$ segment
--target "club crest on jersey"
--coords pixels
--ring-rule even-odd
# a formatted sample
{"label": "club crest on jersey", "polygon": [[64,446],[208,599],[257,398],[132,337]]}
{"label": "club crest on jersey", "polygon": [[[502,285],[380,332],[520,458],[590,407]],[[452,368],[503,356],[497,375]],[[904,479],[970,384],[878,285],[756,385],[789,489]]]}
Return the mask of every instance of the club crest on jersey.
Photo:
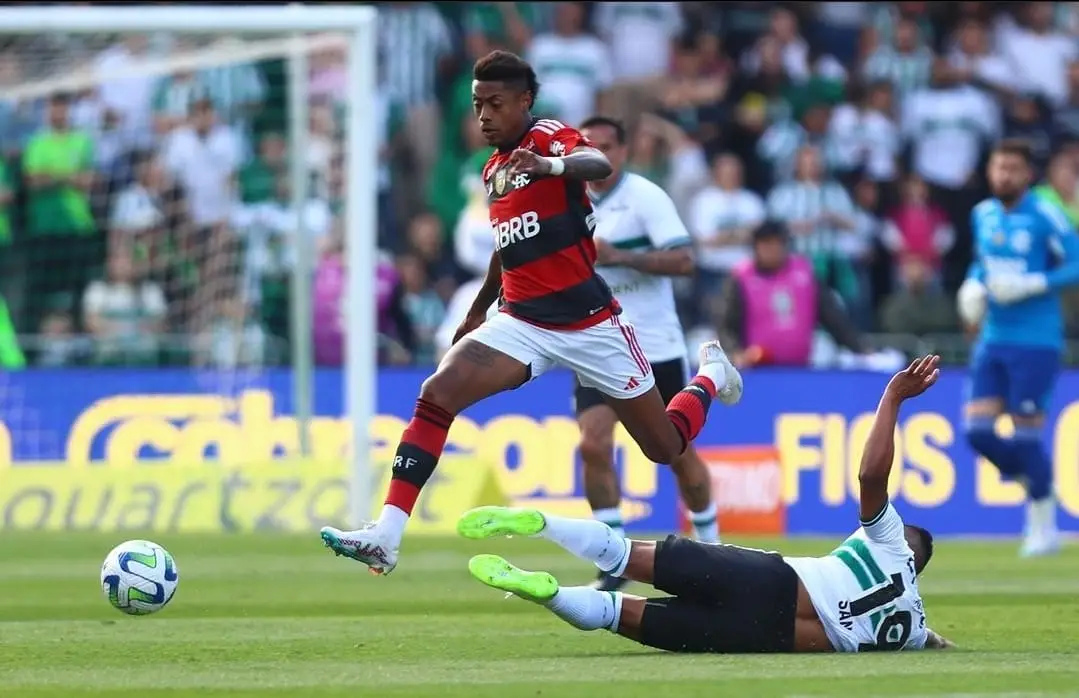
{"label": "club crest on jersey", "polygon": [[495,173],[494,182],[494,190],[497,195],[501,196],[505,193],[507,181],[507,171],[504,169],[500,169]]}
{"label": "club crest on jersey", "polygon": [[1030,252],[1032,242],[1030,232],[1025,229],[1020,229],[1013,232],[1010,242],[1011,246],[1016,253],[1022,254],[1026,254]]}

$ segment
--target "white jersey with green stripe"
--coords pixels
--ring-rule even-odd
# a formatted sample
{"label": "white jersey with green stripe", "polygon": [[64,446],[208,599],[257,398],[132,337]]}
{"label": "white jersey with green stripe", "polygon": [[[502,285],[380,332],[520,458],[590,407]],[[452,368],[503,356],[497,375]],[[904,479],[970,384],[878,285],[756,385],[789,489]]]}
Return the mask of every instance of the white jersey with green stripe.
{"label": "white jersey with green stripe", "polygon": [[[693,242],[671,199],[660,187],[644,177],[624,171],[610,190],[601,194],[590,192],[596,217],[595,238],[609,243],[619,249],[634,252],[645,252],[690,246]],[[634,324],[638,340],[649,362],[658,363],[686,357],[684,334],[676,310],[671,277],[650,275],[628,267],[602,265],[595,268],[608,284],[624,311],[626,319]]]}
{"label": "white jersey with green stripe", "polygon": [[886,651],[924,649],[928,632],[924,610],[916,579],[913,553],[905,539],[903,521],[890,502],[873,520],[865,523],[828,556],[817,558],[785,558],[786,562],[795,570],[807,591],[835,650],[841,652]]}

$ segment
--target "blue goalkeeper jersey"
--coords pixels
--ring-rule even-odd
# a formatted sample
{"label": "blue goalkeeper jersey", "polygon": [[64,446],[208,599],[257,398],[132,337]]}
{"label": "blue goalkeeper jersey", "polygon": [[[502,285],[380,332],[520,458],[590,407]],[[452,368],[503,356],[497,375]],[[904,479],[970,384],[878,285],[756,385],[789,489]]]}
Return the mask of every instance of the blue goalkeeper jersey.
{"label": "blue goalkeeper jersey", "polygon": [[1046,293],[1013,304],[1003,305],[990,300],[980,336],[982,343],[1036,347],[1061,348],[1064,340],[1064,326],[1059,296],[1062,289],[1079,283],[1079,237],[1059,208],[1028,191],[1010,211],[996,198],[983,200],[972,210],[972,227],[974,242],[974,259],[967,276],[985,283],[989,276],[1011,274],[1044,274],[1048,285]]}

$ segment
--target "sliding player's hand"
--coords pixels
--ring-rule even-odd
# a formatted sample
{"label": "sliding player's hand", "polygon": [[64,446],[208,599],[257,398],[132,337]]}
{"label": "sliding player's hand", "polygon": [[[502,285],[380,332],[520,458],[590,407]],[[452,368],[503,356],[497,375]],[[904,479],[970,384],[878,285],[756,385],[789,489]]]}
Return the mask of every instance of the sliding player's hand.
{"label": "sliding player's hand", "polygon": [[939,367],[940,357],[936,355],[928,355],[914,361],[906,368],[893,376],[886,389],[886,394],[901,401],[920,395],[935,383],[939,377],[940,373]]}
{"label": "sliding player's hand", "polygon": [[529,150],[518,148],[512,152],[509,159],[510,171],[510,176],[521,174],[525,174],[531,176],[543,176],[549,174],[551,170],[551,163],[545,158]]}

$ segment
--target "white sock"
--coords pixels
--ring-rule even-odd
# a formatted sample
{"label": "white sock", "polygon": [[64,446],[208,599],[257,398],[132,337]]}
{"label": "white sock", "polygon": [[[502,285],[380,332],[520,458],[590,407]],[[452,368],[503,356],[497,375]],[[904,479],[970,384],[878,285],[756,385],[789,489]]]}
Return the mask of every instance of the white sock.
{"label": "white sock", "polygon": [[709,363],[700,366],[697,375],[706,377],[711,380],[717,392],[722,391],[726,383],[726,374],[724,364],[720,363]]}
{"label": "white sock", "polygon": [[594,563],[600,570],[616,576],[622,576],[629,561],[630,544],[628,540],[614,532],[608,525],[598,521],[568,518],[545,514],[546,525],[539,535],[559,545],[572,554],[587,561]]}
{"label": "white sock", "polygon": [[606,629],[617,633],[622,605],[622,592],[606,592],[586,587],[560,587],[556,595],[544,605],[554,614],[577,629],[586,631]]}
{"label": "white sock", "polygon": [[403,510],[393,505],[388,504],[384,504],[381,514],[377,523],[379,527],[390,534],[392,540],[400,542],[409,519],[409,515]]}
{"label": "white sock", "polygon": [[595,520],[603,523],[610,527],[616,534],[625,537],[625,532],[620,507],[614,507],[599,509],[594,509],[592,513]]}
{"label": "white sock", "polygon": [[1044,535],[1053,533],[1057,530],[1056,519],[1056,502],[1054,497],[1050,495],[1040,500],[1031,500],[1028,505],[1029,533]]}
{"label": "white sock", "polygon": [[705,509],[699,512],[690,512],[689,517],[693,527],[696,540],[703,543],[718,544],[720,541],[718,520],[716,503],[713,500]]}

